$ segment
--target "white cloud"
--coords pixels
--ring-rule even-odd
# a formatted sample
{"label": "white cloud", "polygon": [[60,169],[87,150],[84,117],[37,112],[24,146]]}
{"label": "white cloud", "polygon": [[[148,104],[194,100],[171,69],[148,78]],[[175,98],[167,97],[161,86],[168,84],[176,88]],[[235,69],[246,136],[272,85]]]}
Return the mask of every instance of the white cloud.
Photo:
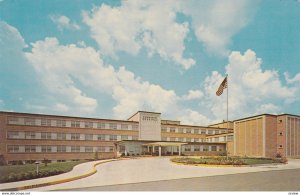
{"label": "white cloud", "polygon": [[189,31],[188,24],[187,22],[181,23],[176,22],[177,1],[165,1],[162,3],[159,1],[122,1],[122,5],[118,7],[111,7],[104,4],[99,7],[94,8],[91,12],[83,12],[84,23],[90,27],[92,36],[97,42],[100,47],[102,53],[115,57],[117,51],[124,51],[133,55],[138,54],[143,47],[147,49],[149,57],[156,53],[162,58],[166,60],[171,60],[176,63],[182,65],[183,69],[188,69],[195,64],[195,60],[191,58],[186,58],[182,56],[185,49],[184,41]]}
{"label": "white cloud", "polygon": [[188,94],[185,95],[181,98],[184,100],[192,100],[201,99],[203,96],[203,92],[199,90],[189,90]]}
{"label": "white cloud", "polygon": [[68,112],[69,110],[68,106],[64,104],[60,103],[57,103],[54,107],[54,109],[60,112]]}
{"label": "white cloud", "polygon": [[258,1],[236,0],[225,0],[227,1],[219,0],[201,1],[195,0],[191,0],[187,2],[183,1],[182,5],[182,9],[185,14],[191,16],[192,20],[192,26],[198,40],[204,44],[206,48],[210,53],[222,55],[227,56],[229,52],[227,48],[229,44],[230,45],[232,37],[248,24],[252,17],[256,7]]}
{"label": "white cloud", "polygon": [[270,103],[266,103],[268,104],[264,104],[260,105],[256,112],[256,114],[268,113],[271,114],[278,114],[278,112],[280,109],[280,107]]}
{"label": "white cloud", "polygon": [[[261,68],[262,60],[256,57],[255,51],[247,50],[243,55],[239,52],[232,52],[229,57],[229,63],[226,67],[226,71],[229,75],[229,111],[231,119],[249,115],[260,112],[278,112],[282,106],[275,106],[276,102],[287,102],[295,97],[296,92],[296,88],[284,86],[281,82],[277,72],[273,70],[264,70]],[[219,97],[215,95],[216,90],[224,77],[224,76],[217,72],[214,72],[205,79],[205,91],[206,103],[216,118],[226,118],[226,92],[221,96]]]}
{"label": "white cloud", "polygon": [[[98,52],[92,48],[88,47],[79,47],[75,45],[60,45],[57,39],[53,38],[47,38],[43,41],[38,41],[32,44],[33,47],[31,52],[26,53],[27,58],[32,64],[40,76],[40,80],[47,89],[50,96],[55,99],[56,103],[53,109],[58,112],[62,112],[86,114],[95,113],[99,104],[105,104],[113,100],[116,104],[113,108],[113,113],[115,118],[127,118],[130,113],[133,113],[140,109],[146,104],[149,110],[160,112],[169,117],[174,118],[179,118],[186,115],[193,115],[192,123],[202,122],[208,119],[193,110],[182,108],[178,105],[180,99],[173,90],[167,90],[158,85],[152,84],[137,77],[123,66],[116,70],[110,65],[104,64]],[[199,92],[195,90],[190,92],[194,97],[199,96]],[[106,95],[113,98],[105,101],[101,98]],[[87,96],[91,91],[98,96]]]}
{"label": "white cloud", "polygon": [[61,15],[51,15],[49,16],[52,21],[53,22],[57,25],[58,29],[62,31],[64,29],[75,30],[79,30],[80,28],[80,26],[75,22],[71,22],[71,21],[67,16]]}
{"label": "white cloud", "polygon": [[292,84],[298,82],[300,82],[300,73],[297,74],[293,77],[295,78],[290,78],[288,73],[286,71],[284,74],[286,80],[288,84]]}
{"label": "white cloud", "polygon": [[[23,38],[19,32],[16,28],[7,24],[6,22],[0,21],[0,59],[3,58],[9,54],[13,54],[17,52],[20,52],[23,48],[27,47],[27,46]],[[6,45],[4,44],[8,44],[9,42],[9,47]]]}
{"label": "white cloud", "polygon": [[96,63],[102,63],[102,62],[97,53],[91,48],[86,48],[82,49],[75,46],[76,45],[62,46],[60,47],[57,39],[53,38],[46,38],[45,41],[39,41],[32,44],[32,52],[26,54],[27,59],[31,62],[40,77],[41,81],[50,93],[54,96],[63,96],[65,100],[68,104],[71,104],[74,109],[84,113],[91,113],[95,112],[97,106],[97,102],[95,98],[89,97],[76,87],[71,76],[75,78],[79,77],[87,85],[85,77],[95,77],[91,69],[91,74],[84,72],[80,73],[83,66],[91,66],[95,69]]}

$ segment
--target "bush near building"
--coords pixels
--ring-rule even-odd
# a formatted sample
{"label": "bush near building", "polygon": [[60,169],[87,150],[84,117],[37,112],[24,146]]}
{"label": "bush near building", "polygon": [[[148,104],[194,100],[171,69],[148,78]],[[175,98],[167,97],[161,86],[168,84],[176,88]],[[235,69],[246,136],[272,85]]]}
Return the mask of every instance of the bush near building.
{"label": "bush near building", "polygon": [[238,166],[243,165],[253,165],[260,164],[279,163],[287,163],[287,159],[285,158],[263,158],[243,157],[231,157],[220,156],[216,157],[190,157],[176,158],[172,158],[171,161],[176,163],[180,163],[190,165],[200,164],[215,165],[234,165]]}
{"label": "bush near building", "polygon": [[36,165],[34,164],[16,165],[12,165],[0,166],[0,183],[5,183],[19,181],[33,179],[51,176],[71,171],[73,168],[75,166],[82,163],[87,162],[87,160],[81,160],[79,161],[63,162],[51,163],[43,164],[39,164],[39,174],[36,174]]}

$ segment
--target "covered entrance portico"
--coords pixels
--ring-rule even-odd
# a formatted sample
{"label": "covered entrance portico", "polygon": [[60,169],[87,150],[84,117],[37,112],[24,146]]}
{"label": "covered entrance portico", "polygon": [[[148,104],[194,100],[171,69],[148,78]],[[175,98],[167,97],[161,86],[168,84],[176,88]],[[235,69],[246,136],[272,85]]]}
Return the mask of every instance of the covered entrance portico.
{"label": "covered entrance portico", "polygon": [[138,140],[122,140],[124,141],[119,141],[115,143],[116,149],[116,157],[125,156],[148,155],[158,156],[169,155],[181,155],[182,153],[182,145],[184,145],[188,143],[180,142],[158,141]]}
{"label": "covered entrance portico", "polygon": [[181,146],[186,144],[188,143],[176,142],[152,142],[150,143],[142,144],[142,146],[147,148],[147,150],[145,150],[149,153],[153,153],[152,154],[156,152],[156,149],[158,149],[158,156],[162,156],[162,154],[167,155],[167,154],[174,155],[174,152],[178,153],[179,157],[181,154]]}

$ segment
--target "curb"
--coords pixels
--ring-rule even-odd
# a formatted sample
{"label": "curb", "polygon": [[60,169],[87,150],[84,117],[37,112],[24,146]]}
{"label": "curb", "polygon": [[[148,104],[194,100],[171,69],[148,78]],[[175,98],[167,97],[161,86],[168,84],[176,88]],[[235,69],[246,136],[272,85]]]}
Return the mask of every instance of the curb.
{"label": "curb", "polygon": [[42,187],[59,184],[68,182],[84,178],[92,175],[96,173],[97,171],[96,166],[109,162],[116,161],[119,159],[115,160],[110,160],[103,162],[99,162],[92,165],[92,171],[88,173],[81,175],[73,177],[57,180],[43,183],[31,185],[28,185],[14,188],[2,189],[0,190],[3,191],[17,191],[31,189],[35,188]]}

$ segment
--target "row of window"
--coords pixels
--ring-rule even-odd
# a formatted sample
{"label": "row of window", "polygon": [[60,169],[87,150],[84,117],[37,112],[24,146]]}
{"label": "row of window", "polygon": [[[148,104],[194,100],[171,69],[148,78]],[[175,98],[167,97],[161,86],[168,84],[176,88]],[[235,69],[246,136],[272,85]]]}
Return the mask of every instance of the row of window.
{"label": "row of window", "polygon": [[63,140],[84,140],[105,141],[110,141],[131,140],[138,140],[138,136],[120,135],[115,135],[95,134],[89,134],[69,133],[62,133],[42,132],[33,132],[13,131],[8,131],[7,134],[7,138],[10,139],[34,139]]}
{"label": "row of window", "polygon": [[35,118],[17,117],[8,117],[8,124],[15,125],[39,126],[63,127],[84,128],[104,129],[125,130],[138,130],[138,125],[136,124],[128,125],[130,124],[112,123],[94,122],[74,120],[70,121],[68,120],[64,120],[44,119]]}
{"label": "row of window", "polygon": [[183,151],[190,152],[205,151],[223,151],[224,148],[223,147],[219,147],[214,145],[211,146],[207,145],[185,145],[183,149]]}
{"label": "row of window", "polygon": [[162,126],[161,131],[164,132],[182,133],[199,134],[206,134],[210,135],[217,134],[226,133],[226,130],[218,130],[202,129],[198,129],[186,128],[182,128],[170,127]]}
{"label": "row of window", "polygon": [[58,146],[52,145],[8,145],[7,148],[7,152],[10,153],[52,153],[71,152],[112,152],[114,151],[114,147],[112,146],[99,146],[95,147],[91,146],[76,146],[56,145]]}
{"label": "row of window", "polygon": [[173,137],[162,137],[162,139],[161,137],[162,141],[172,141],[187,142],[203,142],[206,140],[199,138],[185,138],[179,137],[181,138]]}
{"label": "row of window", "polygon": [[210,138],[206,138],[206,141],[209,142],[222,142],[229,141],[233,141],[233,135],[230,135],[226,136],[216,137]]}

